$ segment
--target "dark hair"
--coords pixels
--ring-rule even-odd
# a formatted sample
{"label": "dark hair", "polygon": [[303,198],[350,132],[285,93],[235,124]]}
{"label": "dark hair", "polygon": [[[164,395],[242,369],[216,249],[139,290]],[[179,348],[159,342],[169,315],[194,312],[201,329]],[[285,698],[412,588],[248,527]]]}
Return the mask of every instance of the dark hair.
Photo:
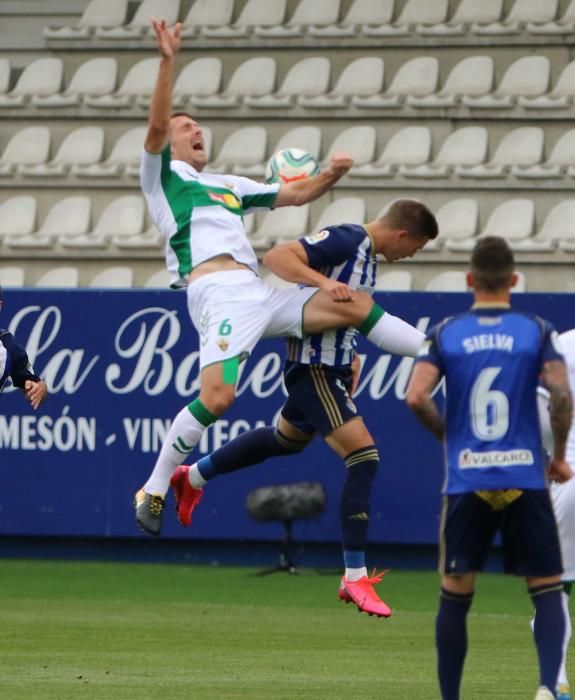
{"label": "dark hair", "polygon": [[434,214],[423,204],[417,200],[405,199],[401,199],[392,203],[386,213],[384,219],[389,228],[396,229],[406,229],[410,235],[431,239],[435,239],[438,234],[438,225]]}
{"label": "dark hair", "polygon": [[501,291],[509,286],[515,265],[513,253],[505,239],[497,236],[487,236],[478,240],[473,250],[471,258],[471,269],[475,282],[475,289],[490,292]]}
{"label": "dark hair", "polygon": [[183,111],[176,111],[171,114],[170,119],[181,116],[187,117],[195,121],[195,119],[190,113]]}

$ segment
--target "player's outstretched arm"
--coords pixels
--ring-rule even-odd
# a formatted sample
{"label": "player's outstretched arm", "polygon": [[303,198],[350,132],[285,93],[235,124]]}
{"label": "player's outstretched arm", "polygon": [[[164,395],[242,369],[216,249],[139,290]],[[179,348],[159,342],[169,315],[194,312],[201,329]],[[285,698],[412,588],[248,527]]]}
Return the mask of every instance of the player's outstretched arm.
{"label": "player's outstretched arm", "polygon": [[347,173],[353,164],[353,160],[348,154],[337,152],[332,155],[330,165],[316,176],[281,185],[274,206],[278,207],[294,205],[299,206],[313,201],[329,190],[337,181]]}
{"label": "player's outstretched arm", "polygon": [[544,383],[550,394],[549,413],[553,437],[553,454],[550,464],[550,478],[560,482],[568,480],[572,475],[571,468],[565,460],[566,445],[572,420],[573,402],[565,363],[560,360],[552,360],[544,363],[542,377]]}
{"label": "player's outstretched arm", "polygon": [[180,48],[180,40],[181,24],[177,23],[172,29],[168,28],[165,20],[157,20],[152,18],[151,22],[156,34],[157,47],[161,56],[160,66],[150,107],[147,133],[144,146],[149,153],[159,153],[165,148],[169,141],[169,131],[172,108],[172,93],[174,74],[174,68],[176,56]]}
{"label": "player's outstretched arm", "polygon": [[432,393],[440,380],[440,373],[437,367],[430,362],[420,361],[415,365],[407,391],[406,402],[421,423],[433,433],[438,440],[443,440],[445,432],[444,422],[432,397]]}
{"label": "player's outstretched arm", "polygon": [[328,294],[335,301],[351,301],[353,297],[353,292],[347,284],[329,278],[310,267],[308,257],[304,247],[299,241],[292,241],[274,247],[264,255],[262,263],[276,275],[287,281],[310,286],[317,287]]}

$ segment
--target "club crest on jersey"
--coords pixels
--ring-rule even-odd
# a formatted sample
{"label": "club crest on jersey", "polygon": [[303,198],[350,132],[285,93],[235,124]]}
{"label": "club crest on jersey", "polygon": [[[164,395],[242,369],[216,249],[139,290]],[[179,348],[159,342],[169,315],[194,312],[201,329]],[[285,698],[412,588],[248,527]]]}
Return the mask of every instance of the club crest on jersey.
{"label": "club crest on jersey", "polygon": [[329,236],[330,232],[324,229],[324,230],[315,233],[307,236],[303,239],[308,243],[314,245],[312,244],[318,243],[324,240]]}
{"label": "club crest on jersey", "polygon": [[235,195],[231,193],[227,194],[212,192],[207,192],[211,200],[222,204],[227,207],[234,209],[238,209],[241,207],[241,203]]}
{"label": "club crest on jersey", "polygon": [[229,345],[229,342],[223,338],[220,338],[216,343],[220,349],[224,352],[228,349]]}

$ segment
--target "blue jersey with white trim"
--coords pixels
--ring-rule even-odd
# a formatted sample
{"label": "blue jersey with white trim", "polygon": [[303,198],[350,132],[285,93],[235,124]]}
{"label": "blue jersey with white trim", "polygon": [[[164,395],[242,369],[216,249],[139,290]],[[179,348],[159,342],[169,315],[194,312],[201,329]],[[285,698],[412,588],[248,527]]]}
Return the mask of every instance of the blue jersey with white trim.
{"label": "blue jersey with white trim", "polygon": [[536,394],[539,376],[545,362],[556,359],[562,360],[556,333],[550,323],[536,316],[499,307],[478,307],[467,313],[447,320],[430,330],[416,361],[429,362],[437,366],[446,381],[446,478],[444,493],[455,494],[481,490],[508,489],[546,489],[543,450],[538,415]]}
{"label": "blue jersey with white trim", "polygon": [[[344,224],[329,227],[319,232],[305,237],[299,240],[306,250],[310,267],[330,278],[347,284],[352,289],[373,294],[377,268],[374,243],[364,227],[356,224]],[[287,354],[288,360],[305,364],[323,364],[333,366],[349,365],[354,357],[357,331],[353,328],[343,328],[305,337],[301,340],[293,338],[287,339]]]}

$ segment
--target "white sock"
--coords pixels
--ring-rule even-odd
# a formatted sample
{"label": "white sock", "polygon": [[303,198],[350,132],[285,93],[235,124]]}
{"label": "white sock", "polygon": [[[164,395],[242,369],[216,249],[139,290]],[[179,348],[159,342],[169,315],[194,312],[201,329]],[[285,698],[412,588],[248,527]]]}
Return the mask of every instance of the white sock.
{"label": "white sock", "polygon": [[425,335],[416,328],[399,318],[388,313],[384,313],[365,337],[379,348],[395,354],[404,355],[414,357],[416,356],[423,342]]}
{"label": "white sock", "polygon": [[188,474],[188,479],[191,486],[195,488],[203,488],[208,482],[204,479],[200,473],[196,462],[192,466],[191,464]]}
{"label": "white sock", "polygon": [[191,413],[186,406],[178,414],[174,420],[162,447],[151,475],[143,488],[146,493],[158,494],[164,497],[168,489],[171,477],[176,467],[184,462],[185,458],[199,442],[205,428]]}
{"label": "white sock", "polygon": [[345,568],[345,579],[351,582],[356,581],[363,577],[367,577],[367,567],[361,567],[359,568]]}
{"label": "white sock", "polygon": [[563,656],[558,677],[558,684],[565,685],[569,684],[567,677],[566,666],[567,652],[572,633],[572,628],[569,610],[569,597],[563,590],[562,595],[562,600],[565,614],[566,624],[565,636],[563,642],[563,648],[562,646]]}

